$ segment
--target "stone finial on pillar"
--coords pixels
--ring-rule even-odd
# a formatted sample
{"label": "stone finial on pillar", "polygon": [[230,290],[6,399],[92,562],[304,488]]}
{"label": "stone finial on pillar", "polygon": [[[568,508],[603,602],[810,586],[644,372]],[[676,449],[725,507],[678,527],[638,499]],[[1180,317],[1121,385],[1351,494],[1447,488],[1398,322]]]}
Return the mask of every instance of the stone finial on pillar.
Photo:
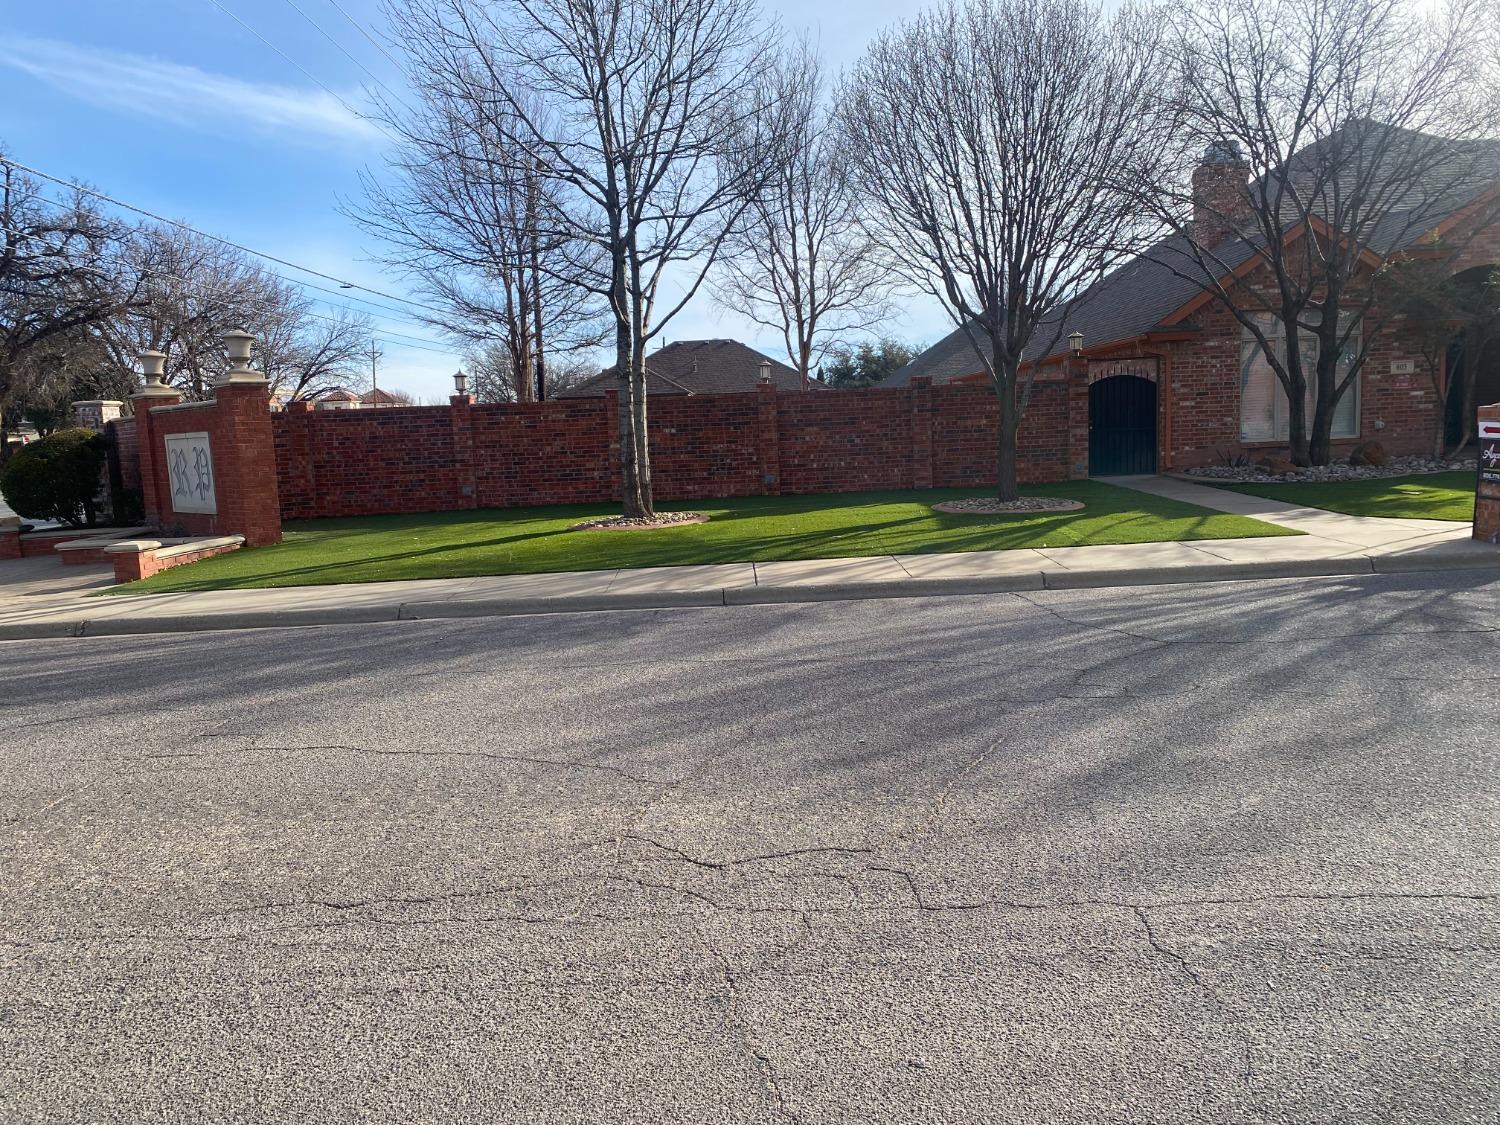
{"label": "stone finial on pillar", "polygon": [[167,357],[164,353],[149,350],[139,353],[138,357],[141,364],[144,384],[134,397],[180,397],[177,391],[167,386],[164,381],[165,365]]}
{"label": "stone finial on pillar", "polygon": [[216,386],[228,384],[264,384],[268,381],[263,374],[252,369],[249,364],[254,336],[242,329],[235,329],[225,333],[223,337],[225,348],[230,361],[230,369],[215,382]]}

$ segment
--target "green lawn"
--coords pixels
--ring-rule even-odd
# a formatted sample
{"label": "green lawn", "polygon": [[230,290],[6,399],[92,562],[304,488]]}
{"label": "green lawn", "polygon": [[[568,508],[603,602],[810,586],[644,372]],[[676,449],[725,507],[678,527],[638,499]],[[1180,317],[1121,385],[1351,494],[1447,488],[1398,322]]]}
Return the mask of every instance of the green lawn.
{"label": "green lawn", "polygon": [[1250,537],[1296,534],[1273,525],[1091,481],[1029,486],[1028,493],[1070,497],[1088,505],[1082,511],[1008,518],[937,514],[928,505],[943,500],[984,494],[983,490],[934,490],[720,500],[664,505],[709,513],[710,523],[643,532],[567,532],[568,525],[619,510],[610,505],[488,510],[295,522],[287,524],[285,542],[273,547],[245,549],[172,570],[109,592],[137,593],[265,587],[674,565]]}
{"label": "green lawn", "polygon": [[1475,476],[1472,472],[1457,471],[1376,479],[1328,482],[1235,484],[1222,486],[1238,492],[1352,515],[1447,520],[1473,520],[1474,514]]}

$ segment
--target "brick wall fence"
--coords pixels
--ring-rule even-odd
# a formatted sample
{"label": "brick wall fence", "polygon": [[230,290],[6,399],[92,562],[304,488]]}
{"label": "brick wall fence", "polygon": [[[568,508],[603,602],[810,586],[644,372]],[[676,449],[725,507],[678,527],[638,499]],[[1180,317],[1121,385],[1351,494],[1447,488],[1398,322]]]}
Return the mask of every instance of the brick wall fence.
{"label": "brick wall fence", "polygon": [[[456,396],[448,406],[322,412],[299,403],[271,418],[282,517],[296,519],[473,508],[609,502],[620,497],[615,426],[617,400],[613,392],[602,398],[491,406]],[[784,393],[769,385],[747,394],[655,397],[649,401],[654,494],[661,500],[983,485],[994,481],[997,404],[988,386],[935,386],[921,378],[908,388],[848,393]],[[1027,483],[1086,475],[1087,430],[1070,424],[1070,400],[1079,393],[1078,379],[1037,381],[1020,432],[1020,475]]]}

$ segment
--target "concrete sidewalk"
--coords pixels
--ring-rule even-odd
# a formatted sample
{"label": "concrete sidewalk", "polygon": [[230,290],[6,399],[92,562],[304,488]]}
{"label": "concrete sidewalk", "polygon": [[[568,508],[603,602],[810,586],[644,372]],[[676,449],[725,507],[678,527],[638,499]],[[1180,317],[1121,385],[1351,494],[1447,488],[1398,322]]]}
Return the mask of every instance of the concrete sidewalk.
{"label": "concrete sidewalk", "polygon": [[689,566],[113,597],[86,596],[111,583],[103,567],[63,567],[48,558],[0,563],[0,639],[142,633],[619,609],[712,606],[1053,589],[1500,567],[1500,549],[1473,541],[1468,523],[1355,517],[1297,506],[1166,477],[1115,478],[1111,483],[1292,528],[1303,536]]}

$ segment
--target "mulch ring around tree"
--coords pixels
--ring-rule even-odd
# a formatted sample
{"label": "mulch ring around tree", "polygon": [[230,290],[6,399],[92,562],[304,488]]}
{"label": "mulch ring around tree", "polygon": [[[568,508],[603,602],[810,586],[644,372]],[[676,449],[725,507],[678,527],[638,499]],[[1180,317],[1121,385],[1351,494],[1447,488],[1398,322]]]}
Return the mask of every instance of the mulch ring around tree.
{"label": "mulch ring around tree", "polygon": [[981,497],[953,500],[932,505],[933,511],[950,514],[1007,516],[1076,511],[1084,508],[1083,502],[1057,497],[1033,496],[1024,496],[1012,501],[1004,501],[991,497]]}
{"label": "mulch ring around tree", "polygon": [[689,512],[661,512],[649,518],[630,518],[623,516],[613,516],[581,522],[570,526],[568,531],[643,531],[706,523],[710,517],[701,513]]}

